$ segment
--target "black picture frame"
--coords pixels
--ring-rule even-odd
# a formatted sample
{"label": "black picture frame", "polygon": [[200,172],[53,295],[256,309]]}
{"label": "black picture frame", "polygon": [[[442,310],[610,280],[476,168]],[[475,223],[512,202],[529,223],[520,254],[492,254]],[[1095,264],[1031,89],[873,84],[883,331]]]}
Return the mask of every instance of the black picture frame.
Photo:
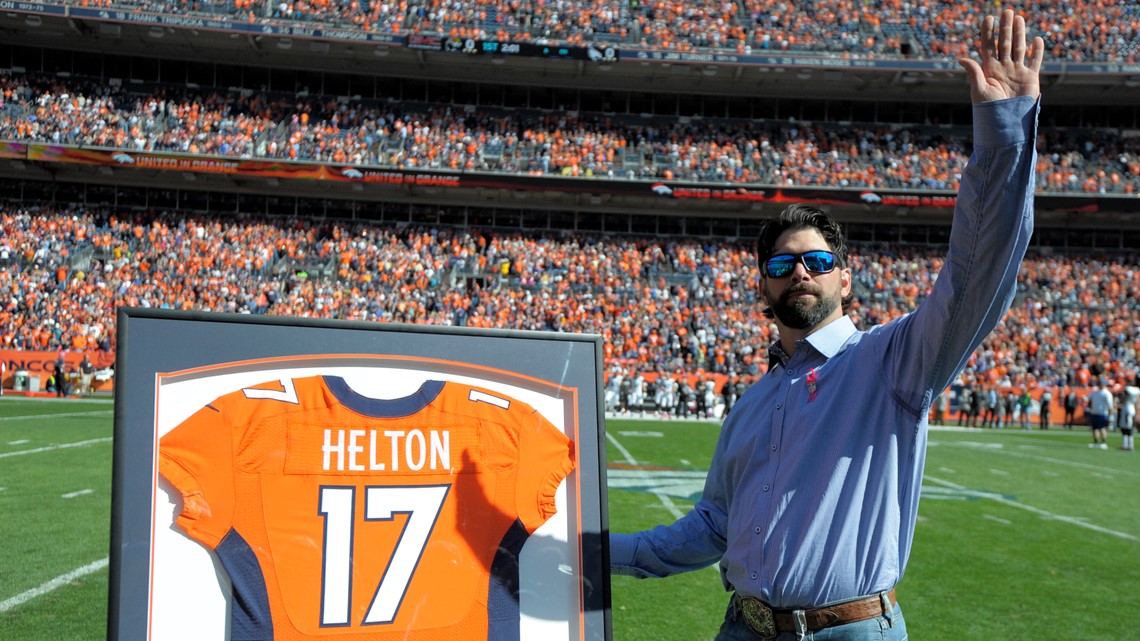
{"label": "black picture frame", "polygon": [[[456,380],[497,390],[529,403],[574,441],[575,470],[562,482],[559,514],[528,539],[520,558],[520,638],[610,641],[611,632],[604,418],[602,399],[602,338],[595,335],[275,317],[122,307],[118,312],[108,630],[109,641],[177,640],[188,627],[201,626],[190,638],[228,638],[224,612],[229,608],[225,572],[206,548],[182,534],[170,520],[177,494],[157,472],[158,438],[169,428],[219,395],[287,373],[331,373],[379,388],[418,384],[419,380]],[[392,399],[401,395],[374,389],[363,394]],[[560,563],[527,563],[529,558],[560,559]],[[216,587],[203,590],[195,583],[204,581]]]}

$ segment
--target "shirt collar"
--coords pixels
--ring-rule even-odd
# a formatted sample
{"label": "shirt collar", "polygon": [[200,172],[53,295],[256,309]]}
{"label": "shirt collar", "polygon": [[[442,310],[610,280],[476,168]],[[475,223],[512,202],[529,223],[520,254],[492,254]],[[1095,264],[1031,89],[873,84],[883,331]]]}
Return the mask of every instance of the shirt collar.
{"label": "shirt collar", "polygon": [[[799,342],[805,342],[813,348],[826,359],[833,357],[847,342],[850,337],[858,331],[849,315],[844,315],[814,332]],[[783,365],[787,362],[789,357],[782,348],[780,341],[776,340],[770,346],[768,352],[770,363]]]}

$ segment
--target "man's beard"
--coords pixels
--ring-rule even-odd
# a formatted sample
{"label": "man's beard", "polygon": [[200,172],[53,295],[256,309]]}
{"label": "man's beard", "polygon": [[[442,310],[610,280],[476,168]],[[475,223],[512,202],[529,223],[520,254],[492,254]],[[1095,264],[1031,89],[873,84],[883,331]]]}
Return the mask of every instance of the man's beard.
{"label": "man's beard", "polygon": [[[772,312],[781,323],[790,329],[806,329],[815,327],[821,323],[839,307],[841,302],[838,292],[828,294],[820,286],[801,283],[789,287],[779,299],[774,299],[769,292],[768,298]],[[805,291],[815,295],[790,299],[794,294]]]}

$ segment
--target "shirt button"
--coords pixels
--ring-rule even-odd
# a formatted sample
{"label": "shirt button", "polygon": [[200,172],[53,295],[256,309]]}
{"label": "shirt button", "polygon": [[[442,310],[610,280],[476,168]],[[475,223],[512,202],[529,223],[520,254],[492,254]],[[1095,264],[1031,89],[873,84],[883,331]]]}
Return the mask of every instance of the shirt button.
{"label": "shirt button", "polygon": [[757,573],[753,572],[752,574],[751,572],[751,578],[755,580],[755,579],[759,578],[758,577]]}
{"label": "shirt button", "polygon": [[766,483],[763,487],[763,491],[766,492],[768,492],[770,488],[771,487],[767,484]]}
{"label": "shirt button", "polygon": [[787,376],[791,376],[793,375],[793,371],[789,369],[786,373]]}
{"label": "shirt button", "polygon": [[773,451],[773,452],[777,450],[777,446],[776,444],[772,444],[770,447],[771,451]]}
{"label": "shirt button", "polygon": [[761,533],[761,529],[758,525],[756,528],[755,526],[755,532],[756,534],[760,534]]}
{"label": "shirt button", "polygon": [[777,403],[775,407],[777,410],[781,409],[782,405],[781,403]]}

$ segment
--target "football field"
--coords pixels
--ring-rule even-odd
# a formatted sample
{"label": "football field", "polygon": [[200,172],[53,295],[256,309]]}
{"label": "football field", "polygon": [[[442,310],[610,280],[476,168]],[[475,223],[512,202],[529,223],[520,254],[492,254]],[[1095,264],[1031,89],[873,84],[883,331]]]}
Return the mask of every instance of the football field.
{"label": "football field", "polygon": [[[1119,451],[1119,434],[1110,433],[1110,451],[1088,449],[1087,431],[1051,431],[933,429],[919,519],[908,572],[898,590],[912,640],[1055,640],[1084,638],[1130,640],[1138,638],[1140,610],[1135,601],[1140,579],[1140,455]],[[110,401],[36,400],[5,397],[0,400],[0,639],[6,641],[105,639],[110,523],[113,406]],[[719,427],[716,422],[609,420],[607,424],[610,525],[614,531],[631,531],[671,521],[688,509],[700,491]],[[713,568],[663,580],[613,579],[614,638],[618,641],[683,641],[712,639],[722,617],[727,597]]]}

